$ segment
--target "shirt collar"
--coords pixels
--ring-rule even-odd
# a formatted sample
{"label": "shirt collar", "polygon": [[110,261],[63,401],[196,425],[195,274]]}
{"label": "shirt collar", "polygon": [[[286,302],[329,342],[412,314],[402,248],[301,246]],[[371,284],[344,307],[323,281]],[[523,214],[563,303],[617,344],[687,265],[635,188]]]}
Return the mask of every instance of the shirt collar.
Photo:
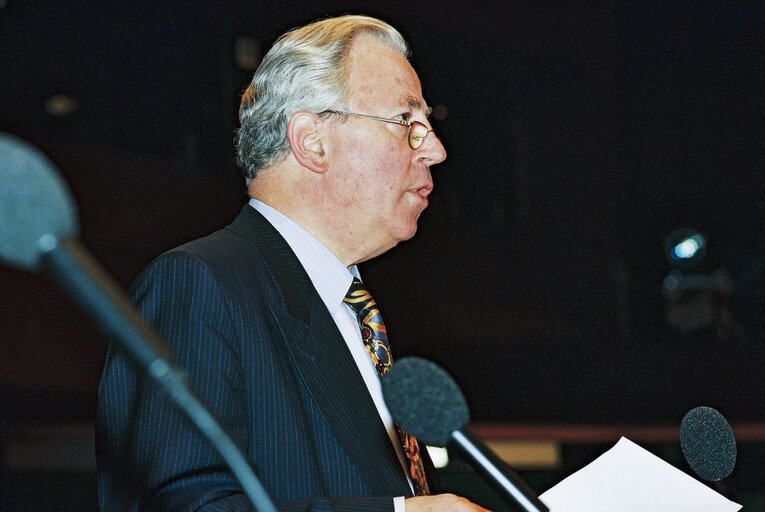
{"label": "shirt collar", "polygon": [[293,251],[304,268],[322,300],[333,316],[341,306],[354,277],[360,277],[356,264],[347,269],[334,254],[314,237],[288,217],[266,204],[252,197],[248,203],[264,216],[282,236]]}

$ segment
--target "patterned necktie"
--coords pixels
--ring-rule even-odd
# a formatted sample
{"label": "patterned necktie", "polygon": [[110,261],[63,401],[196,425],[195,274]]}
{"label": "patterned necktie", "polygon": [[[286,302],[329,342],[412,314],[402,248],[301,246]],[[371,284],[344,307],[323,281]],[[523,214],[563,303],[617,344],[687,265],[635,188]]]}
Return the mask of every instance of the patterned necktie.
{"label": "patterned necktie", "polygon": [[[360,329],[363,341],[380,377],[384,375],[392,364],[392,360],[385,327],[379,310],[376,303],[358,278],[354,278],[353,282],[344,300],[355,311]],[[409,464],[409,472],[416,496],[430,495],[417,440],[415,437],[408,435],[403,429],[396,427],[397,432]]]}

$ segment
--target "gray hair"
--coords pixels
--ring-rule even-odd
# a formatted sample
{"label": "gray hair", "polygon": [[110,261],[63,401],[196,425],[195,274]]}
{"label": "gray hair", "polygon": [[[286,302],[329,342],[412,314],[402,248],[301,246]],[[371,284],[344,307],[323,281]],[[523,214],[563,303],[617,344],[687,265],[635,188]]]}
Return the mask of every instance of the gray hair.
{"label": "gray hair", "polygon": [[287,125],[293,113],[302,110],[318,113],[328,110],[347,110],[347,54],[355,38],[360,35],[372,37],[389,45],[408,58],[410,49],[400,33],[385,22],[366,16],[350,15],[318,21],[291,31],[280,37],[264,57],[249,86],[243,94],[239,113],[240,125],[236,138],[238,161],[247,183],[254,179],[260,169],[266,168],[284,159],[290,151],[286,134]]}

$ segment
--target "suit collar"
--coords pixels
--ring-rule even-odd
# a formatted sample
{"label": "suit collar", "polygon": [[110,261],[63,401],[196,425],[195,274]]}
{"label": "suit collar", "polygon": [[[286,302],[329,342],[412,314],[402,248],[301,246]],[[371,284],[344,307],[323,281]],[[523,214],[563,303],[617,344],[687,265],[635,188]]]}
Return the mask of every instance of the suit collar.
{"label": "suit collar", "polygon": [[282,296],[283,305],[291,315],[307,324],[310,318],[312,286],[308,277],[294,253],[281,235],[262,215],[249,205],[245,205],[239,215],[226,229],[233,231],[247,239],[265,262]]}

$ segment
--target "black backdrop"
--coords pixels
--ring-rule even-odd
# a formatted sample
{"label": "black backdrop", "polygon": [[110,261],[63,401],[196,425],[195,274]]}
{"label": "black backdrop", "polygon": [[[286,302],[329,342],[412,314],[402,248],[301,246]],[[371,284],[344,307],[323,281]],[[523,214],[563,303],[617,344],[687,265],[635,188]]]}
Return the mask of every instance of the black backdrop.
{"label": "black backdrop", "polygon": [[[38,144],[63,171],[79,204],[85,243],[126,288],[147,262],[164,250],[227,223],[246,199],[230,152],[237,100],[251,72],[238,66],[234,51],[244,36],[256,55],[287,29],[320,17],[350,12],[376,15],[396,25],[410,42],[428,103],[439,106],[434,124],[450,156],[433,170],[436,188],[415,238],[361,268],[383,309],[397,356],[416,354],[433,359],[453,373],[465,391],[475,420],[521,422],[677,422],[688,409],[701,404],[716,407],[733,421],[765,420],[762,363],[765,359],[763,276],[765,217],[763,199],[764,9],[760,2],[617,2],[547,3],[495,2],[216,2],[159,0],[154,2],[5,2],[0,7],[0,130],[18,134]],[[0,266],[0,402],[5,419],[90,419],[106,345],[42,278]],[[728,276],[730,292],[702,294],[686,304],[716,316],[712,324],[685,333],[667,324],[662,282],[671,269],[662,252],[665,235],[683,225],[706,233],[710,251],[698,274]],[[45,103],[56,94],[73,99],[76,108],[64,117],[46,114]]]}

